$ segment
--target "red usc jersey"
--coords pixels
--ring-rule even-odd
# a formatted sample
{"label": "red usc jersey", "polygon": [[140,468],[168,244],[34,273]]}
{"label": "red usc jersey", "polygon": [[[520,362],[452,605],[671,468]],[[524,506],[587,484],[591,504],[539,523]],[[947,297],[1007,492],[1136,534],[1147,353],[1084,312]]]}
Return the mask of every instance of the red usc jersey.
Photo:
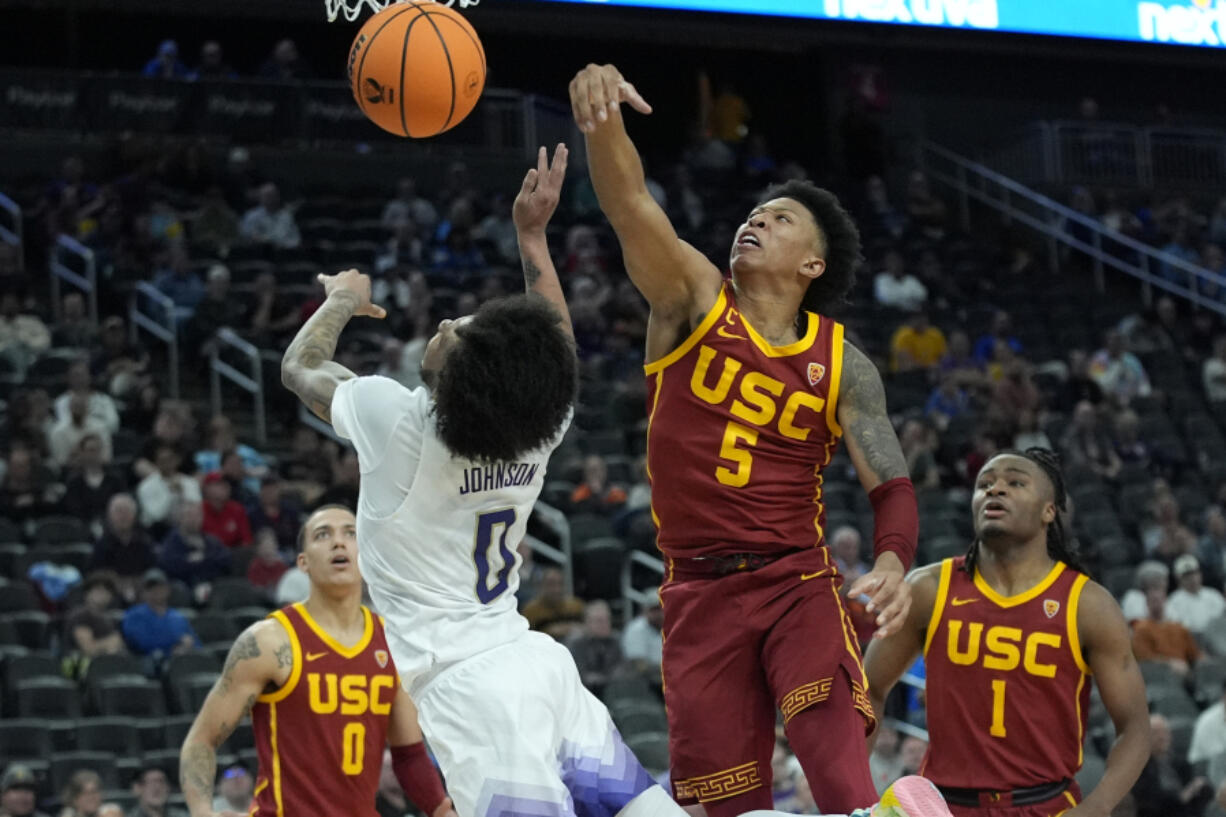
{"label": "red usc jersey", "polygon": [[1040,583],[1027,592],[1007,598],[999,595],[977,573],[973,579],[962,569],[964,557],[942,562],[939,589],[925,642],[929,750],[921,773],[940,786],[1000,791],[1029,787],[1073,777],[1081,765],[1090,687],[1090,671],[1083,658],[1077,626],[1078,602],[1088,578],[1059,562]]}
{"label": "red usc jersey", "polygon": [[836,409],[843,356],[843,324],[809,312],[803,338],[787,346],[772,347],[740,315],[731,284],[726,282],[714,306],[681,346],[663,358],[647,365],[649,418],[647,449],[653,515],[659,528],[658,545],[668,557],[737,552],[762,553],[824,544],[824,507],[822,501],[822,469],[828,464],[841,434]]}
{"label": "red usc jersey", "polygon": [[397,690],[398,680],[380,619],[363,606],[366,624],[363,638],[351,648],[341,646],[314,621],[301,603],[271,613],[288,631],[294,659],[290,677],[279,690],[260,696],[252,711],[253,730],[259,759],[259,773],[255,787],[251,817],[375,817],[375,802],[392,703]]}

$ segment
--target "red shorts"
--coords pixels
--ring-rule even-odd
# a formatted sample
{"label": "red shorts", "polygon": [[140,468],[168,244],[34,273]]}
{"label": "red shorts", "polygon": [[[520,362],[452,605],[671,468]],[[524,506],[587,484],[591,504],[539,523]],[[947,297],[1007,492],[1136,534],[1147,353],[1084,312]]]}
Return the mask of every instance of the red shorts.
{"label": "red shorts", "polygon": [[1081,789],[1074,781],[1066,791],[1048,800],[1038,803],[1022,806],[1004,806],[970,807],[947,804],[954,817],[1055,817],[1074,808],[1082,799]]}
{"label": "red shorts", "polygon": [[825,547],[791,553],[762,567],[712,578],[684,572],[688,560],[670,561],[668,578],[661,591],[664,617],[663,678],[670,737],[671,781],[676,799],[683,804],[720,800],[771,785],[771,758],[775,740],[776,706],[786,722],[798,713],[830,699],[834,685],[850,686],[850,694],[838,689],[837,699],[850,700],[863,719],[850,719],[848,732],[822,736],[831,755],[848,751],[866,753],[865,734],[875,724],[854,629],[837,593],[842,581]]}

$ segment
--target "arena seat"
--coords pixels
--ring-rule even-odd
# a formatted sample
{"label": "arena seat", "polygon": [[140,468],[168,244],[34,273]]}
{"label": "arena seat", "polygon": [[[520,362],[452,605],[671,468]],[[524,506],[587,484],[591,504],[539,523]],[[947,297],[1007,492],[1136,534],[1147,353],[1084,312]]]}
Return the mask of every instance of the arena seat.
{"label": "arena seat", "polygon": [[81,703],[76,685],[62,677],[33,677],[16,682],[14,690],[17,716],[23,718],[79,718],[81,714]]}
{"label": "arena seat", "polygon": [[49,756],[52,750],[51,734],[48,725],[48,720],[36,718],[10,719],[0,720],[0,764],[28,756],[43,757]]}
{"label": "arena seat", "polygon": [[87,525],[81,520],[75,517],[66,515],[55,515],[38,519],[33,523],[32,538],[33,542],[44,544],[58,544],[77,543],[92,540],[92,535]]}
{"label": "arena seat", "polygon": [[[31,611],[39,611],[42,607],[37,593],[29,582],[23,579],[18,579],[6,584],[0,594],[0,613]],[[22,553],[27,552],[22,547]]]}
{"label": "arena seat", "polygon": [[164,716],[166,709],[165,702],[160,685],[152,680],[125,675],[105,679],[99,682],[95,692],[98,708],[98,714],[105,716],[125,716],[133,718]]}
{"label": "arena seat", "polygon": [[667,771],[669,767],[668,736],[666,732],[658,731],[633,735],[623,736],[627,745],[646,769],[653,775],[662,773]]}
{"label": "arena seat", "polygon": [[82,751],[108,752],[120,756],[136,756],[141,750],[138,729],[130,719],[102,717],[100,718],[85,718],[78,721],[75,730],[76,747]]}

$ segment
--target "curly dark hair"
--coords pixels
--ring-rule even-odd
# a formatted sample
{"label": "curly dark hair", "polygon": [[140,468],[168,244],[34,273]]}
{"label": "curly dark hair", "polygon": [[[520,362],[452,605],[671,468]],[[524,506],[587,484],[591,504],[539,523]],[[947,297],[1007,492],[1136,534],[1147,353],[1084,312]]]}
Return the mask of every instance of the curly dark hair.
{"label": "curly dark hair", "polygon": [[768,189],[761,199],[761,203],[779,198],[789,198],[803,204],[810,212],[818,225],[826,267],[824,273],[810,283],[802,301],[802,309],[819,313],[826,313],[839,303],[854,284],[858,268],[862,262],[860,233],[854,221],[834,194],[806,180],[791,180]]}
{"label": "curly dark hair", "polygon": [[533,294],[521,294],[487,301],[474,315],[471,321],[456,331],[457,341],[442,363],[434,389],[434,408],[439,436],[455,457],[483,462],[508,462],[547,443],[558,434],[577,393],[577,363],[574,344],[562,329],[560,315],[543,297]]}

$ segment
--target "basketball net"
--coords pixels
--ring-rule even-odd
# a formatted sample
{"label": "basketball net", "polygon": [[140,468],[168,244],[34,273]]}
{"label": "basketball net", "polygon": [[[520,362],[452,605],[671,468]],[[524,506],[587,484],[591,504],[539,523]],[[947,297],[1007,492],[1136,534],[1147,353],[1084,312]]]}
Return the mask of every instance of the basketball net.
{"label": "basketball net", "polygon": [[[354,22],[361,14],[363,10],[367,8],[373,12],[380,11],[392,3],[403,2],[403,0],[325,0],[326,9],[329,22],[335,22],[342,14],[347,22]],[[458,0],[458,8],[464,9],[478,5],[481,0]],[[457,0],[431,0],[445,6],[452,6]]]}

